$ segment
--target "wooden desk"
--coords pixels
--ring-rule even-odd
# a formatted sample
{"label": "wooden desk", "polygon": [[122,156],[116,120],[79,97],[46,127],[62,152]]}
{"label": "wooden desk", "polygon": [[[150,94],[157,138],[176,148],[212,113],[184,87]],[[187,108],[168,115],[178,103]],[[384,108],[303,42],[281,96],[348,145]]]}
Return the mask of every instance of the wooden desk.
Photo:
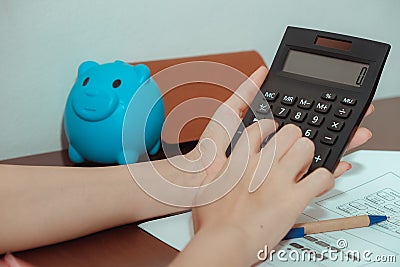
{"label": "wooden desk", "polygon": [[[70,241],[37,249],[16,253],[17,256],[37,266],[47,266],[51,267],[56,266],[62,267],[71,266],[94,266],[98,267],[105,266],[164,266],[170,262],[177,253],[177,251],[146,233],[139,229],[136,224],[132,224],[115,228]],[[400,125],[389,123],[395,121],[400,114],[400,98],[387,99],[375,101],[375,112],[361,124],[368,127],[374,132],[374,137],[366,144],[358,149],[389,150],[400,150]],[[58,165],[71,166],[72,164],[68,159],[66,151],[62,151],[4,161],[1,163],[14,164],[41,165]],[[182,146],[184,150],[189,151],[194,145],[194,143],[187,143]],[[152,159],[162,158],[163,154],[158,154]]]}

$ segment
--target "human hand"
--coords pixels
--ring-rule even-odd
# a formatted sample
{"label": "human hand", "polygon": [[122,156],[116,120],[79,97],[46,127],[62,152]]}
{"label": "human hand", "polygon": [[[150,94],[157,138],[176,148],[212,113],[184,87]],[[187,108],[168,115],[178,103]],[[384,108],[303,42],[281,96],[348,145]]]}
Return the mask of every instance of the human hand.
{"label": "human hand", "polygon": [[[228,179],[237,175],[242,172],[243,164],[243,155],[248,155],[248,161],[242,178],[229,194],[213,203],[193,209],[193,219],[195,231],[203,234],[208,232],[212,233],[223,232],[225,228],[233,229],[241,237],[238,245],[242,254],[240,258],[245,259],[246,266],[256,262],[257,251],[261,249],[266,245],[271,249],[278,243],[293,225],[299,215],[304,209],[312,198],[322,194],[332,188],[334,183],[334,176],[326,168],[319,168],[307,176],[301,179],[308,169],[314,155],[314,143],[307,138],[303,137],[299,127],[292,125],[287,125],[277,132],[260,152],[261,141],[274,131],[275,125],[271,120],[261,120],[247,128],[248,142],[244,136],[240,138],[231,156],[231,162],[227,163],[222,179]],[[253,181],[258,181],[263,179],[267,175],[265,180],[256,191],[249,193]]]}
{"label": "human hand", "polygon": [[[267,75],[268,71],[265,66],[261,66],[242,84],[230,98],[217,109],[200,138],[197,146],[185,156],[192,160],[199,160],[204,169],[204,172],[200,179],[206,176],[209,181],[211,177],[215,178],[221,171],[227,160],[225,152],[230,143],[232,138],[245,114],[246,110],[258,92]],[[348,146],[347,150],[355,148],[365,143],[373,136],[369,129],[363,127],[359,127]],[[347,162],[341,161],[338,165],[334,172],[334,177],[338,177],[351,168],[351,164]],[[373,105],[370,105],[365,115],[366,116],[372,113],[374,109]]]}
{"label": "human hand", "polygon": [[[226,257],[220,257],[215,252],[232,249],[229,259],[232,264],[240,265],[244,261],[247,266],[257,261],[256,252],[266,245],[270,248],[274,247],[294,224],[296,219],[313,197],[323,194],[333,186],[334,181],[333,177],[339,176],[352,166],[346,162],[340,162],[333,175],[327,169],[319,168],[301,180],[311,164],[314,153],[314,144],[309,139],[302,137],[302,131],[295,125],[286,125],[275,135],[260,152],[260,144],[267,136],[275,130],[276,125],[270,120],[261,120],[248,127],[246,131],[249,137],[249,143],[245,143],[246,138],[242,135],[230,157],[226,158],[225,151],[230,142],[230,138],[237,129],[246,108],[253,99],[266,76],[268,70],[264,67],[260,67],[216,112],[202,135],[196,148],[188,154],[189,158],[204,160],[206,182],[211,182],[216,176],[220,175],[221,180],[228,180],[241,175],[238,183],[230,192],[216,202],[192,209],[193,222],[196,234],[194,238],[174,262],[178,266],[186,261],[193,262],[193,258],[198,258],[202,262],[225,264]],[[347,149],[354,148],[366,142],[371,136],[371,132],[365,128],[358,128]],[[199,190],[199,199],[203,194],[207,195],[207,186],[204,191]],[[373,109],[372,104],[365,115],[372,113]],[[198,250],[203,251],[199,257]],[[214,155],[213,161],[209,164],[210,160]]]}

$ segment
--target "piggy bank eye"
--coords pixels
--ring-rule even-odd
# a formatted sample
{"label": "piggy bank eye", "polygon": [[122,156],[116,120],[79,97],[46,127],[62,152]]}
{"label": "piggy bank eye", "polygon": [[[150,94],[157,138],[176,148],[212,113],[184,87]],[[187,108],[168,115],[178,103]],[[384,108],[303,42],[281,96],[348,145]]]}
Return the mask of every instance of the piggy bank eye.
{"label": "piggy bank eye", "polygon": [[120,79],[116,79],[115,81],[114,79],[113,85],[112,83],[113,88],[118,88],[121,84],[121,80]]}
{"label": "piggy bank eye", "polygon": [[83,80],[82,86],[86,86],[88,83],[90,79],[89,78],[88,76],[84,81]]}

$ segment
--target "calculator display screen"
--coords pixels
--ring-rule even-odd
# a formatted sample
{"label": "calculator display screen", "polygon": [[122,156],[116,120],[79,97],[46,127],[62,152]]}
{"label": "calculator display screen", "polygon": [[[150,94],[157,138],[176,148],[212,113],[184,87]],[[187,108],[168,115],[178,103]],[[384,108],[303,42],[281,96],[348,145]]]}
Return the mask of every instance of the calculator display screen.
{"label": "calculator display screen", "polygon": [[326,56],[324,56],[290,49],[283,67],[283,71],[287,72],[319,79],[340,83],[353,86],[360,87],[363,82],[369,66],[370,65]]}

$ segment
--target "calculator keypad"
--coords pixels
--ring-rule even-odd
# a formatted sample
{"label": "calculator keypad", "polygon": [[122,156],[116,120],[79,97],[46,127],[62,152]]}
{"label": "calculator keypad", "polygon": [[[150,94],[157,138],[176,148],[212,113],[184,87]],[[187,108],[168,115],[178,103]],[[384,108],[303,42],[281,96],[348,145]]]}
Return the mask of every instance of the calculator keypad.
{"label": "calculator keypad", "polygon": [[268,102],[267,106],[265,100],[255,103],[254,107],[257,114],[255,114],[255,120],[262,119],[261,113],[265,116],[272,112],[280,128],[286,124],[292,123],[300,127],[304,136],[312,140],[315,144],[316,148],[314,157],[309,171],[311,171],[319,167],[323,166],[330,154],[333,147],[340,138],[340,133],[346,126],[345,122],[351,115],[352,111],[352,107],[356,104],[357,100],[349,97],[340,97],[335,94],[329,92],[323,93],[319,99],[313,99],[307,97],[283,94],[280,97],[278,92],[266,92],[264,96]]}

